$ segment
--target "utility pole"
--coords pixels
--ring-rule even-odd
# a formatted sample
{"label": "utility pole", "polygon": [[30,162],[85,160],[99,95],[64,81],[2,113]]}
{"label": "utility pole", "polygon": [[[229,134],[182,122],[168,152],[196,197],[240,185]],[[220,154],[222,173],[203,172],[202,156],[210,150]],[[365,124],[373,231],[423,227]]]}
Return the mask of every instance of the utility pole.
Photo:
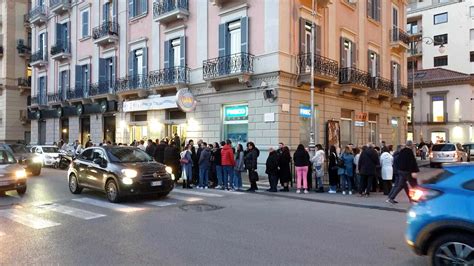
{"label": "utility pole", "polygon": [[316,17],[317,7],[317,1],[315,4],[315,0],[312,0],[312,10],[311,33],[311,45],[310,49],[311,53],[311,77],[310,94],[311,98],[310,111],[311,116],[310,127],[310,134],[309,147],[311,158],[315,155],[315,124],[314,103],[314,89],[315,91],[314,82],[314,74],[315,52],[314,46],[315,42],[315,24],[314,22]]}

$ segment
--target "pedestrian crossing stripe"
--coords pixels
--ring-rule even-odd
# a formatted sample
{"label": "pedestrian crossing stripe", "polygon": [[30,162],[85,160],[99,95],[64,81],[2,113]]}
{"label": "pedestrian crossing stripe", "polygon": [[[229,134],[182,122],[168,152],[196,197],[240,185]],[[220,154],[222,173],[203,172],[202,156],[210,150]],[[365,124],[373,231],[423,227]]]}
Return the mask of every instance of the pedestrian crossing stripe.
{"label": "pedestrian crossing stripe", "polygon": [[177,204],[175,203],[177,202],[173,202],[162,200],[158,201],[150,201],[145,204],[147,204],[152,205],[158,207],[165,207],[173,205]]}
{"label": "pedestrian crossing stripe", "polygon": [[41,209],[55,212],[67,215],[86,220],[89,220],[106,216],[107,215],[91,212],[89,211],[76,208],[53,203],[49,204],[45,204],[35,206]]}
{"label": "pedestrian crossing stripe", "polygon": [[189,202],[195,202],[204,200],[202,198],[194,197],[187,197],[176,195],[169,195],[168,198]]}
{"label": "pedestrian crossing stripe", "polygon": [[223,195],[211,193],[199,192],[195,191],[181,190],[176,189],[172,191],[175,193],[187,194],[191,195],[207,197],[223,197]]}
{"label": "pedestrian crossing stripe", "polygon": [[134,207],[130,206],[121,204],[117,204],[89,198],[78,198],[74,199],[71,199],[74,201],[99,207],[110,209],[116,211],[128,213],[145,210],[142,208]]}
{"label": "pedestrian crossing stripe", "polygon": [[34,229],[42,229],[60,225],[62,224],[58,223],[38,217],[32,214],[16,209],[10,209],[8,210],[0,210],[0,216],[13,221],[24,225]]}

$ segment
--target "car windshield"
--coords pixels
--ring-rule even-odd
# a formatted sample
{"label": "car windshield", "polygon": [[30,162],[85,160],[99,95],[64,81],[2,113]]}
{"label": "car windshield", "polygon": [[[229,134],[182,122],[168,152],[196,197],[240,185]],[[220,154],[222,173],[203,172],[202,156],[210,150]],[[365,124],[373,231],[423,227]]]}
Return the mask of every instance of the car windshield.
{"label": "car windshield", "polygon": [[455,151],[455,146],[451,144],[435,144],[437,145],[433,145],[432,150],[433,151]]}
{"label": "car windshield", "polygon": [[113,148],[108,150],[108,154],[110,159],[112,162],[121,163],[146,162],[148,162],[153,160],[148,154],[141,150],[137,148]]}
{"label": "car windshield", "polygon": [[11,164],[16,163],[16,161],[12,153],[6,150],[0,150],[0,164]]}
{"label": "car windshield", "polygon": [[29,153],[29,152],[24,145],[20,144],[12,144],[8,146],[10,147],[10,148],[13,152],[14,153]]}
{"label": "car windshield", "polygon": [[55,147],[42,147],[44,153],[59,153],[59,148]]}

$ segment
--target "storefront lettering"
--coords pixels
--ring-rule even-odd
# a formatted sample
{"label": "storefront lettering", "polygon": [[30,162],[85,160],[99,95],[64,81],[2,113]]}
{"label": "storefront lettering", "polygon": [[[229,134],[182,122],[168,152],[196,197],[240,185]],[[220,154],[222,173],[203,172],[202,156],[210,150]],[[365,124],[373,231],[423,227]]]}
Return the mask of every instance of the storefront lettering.
{"label": "storefront lettering", "polygon": [[142,111],[151,110],[160,110],[164,109],[175,108],[177,107],[174,96],[171,96],[167,97],[163,97],[148,99],[131,101],[123,102],[123,111],[126,112]]}
{"label": "storefront lettering", "polygon": [[189,112],[194,111],[197,102],[196,101],[194,96],[189,89],[185,88],[183,88],[178,91],[176,95],[176,103],[179,108],[184,112]]}

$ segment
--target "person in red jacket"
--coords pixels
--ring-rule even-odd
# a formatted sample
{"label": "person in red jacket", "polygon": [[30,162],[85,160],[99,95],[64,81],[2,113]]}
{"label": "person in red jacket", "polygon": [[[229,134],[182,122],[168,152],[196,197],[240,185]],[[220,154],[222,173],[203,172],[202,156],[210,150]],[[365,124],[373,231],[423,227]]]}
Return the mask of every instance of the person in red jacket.
{"label": "person in red jacket", "polygon": [[228,190],[230,190],[229,184],[227,183],[232,183],[233,173],[233,168],[235,165],[234,153],[231,144],[232,144],[230,140],[228,140],[230,139],[226,140],[226,144],[222,147],[221,152],[221,162],[223,170],[223,180],[224,188]]}

